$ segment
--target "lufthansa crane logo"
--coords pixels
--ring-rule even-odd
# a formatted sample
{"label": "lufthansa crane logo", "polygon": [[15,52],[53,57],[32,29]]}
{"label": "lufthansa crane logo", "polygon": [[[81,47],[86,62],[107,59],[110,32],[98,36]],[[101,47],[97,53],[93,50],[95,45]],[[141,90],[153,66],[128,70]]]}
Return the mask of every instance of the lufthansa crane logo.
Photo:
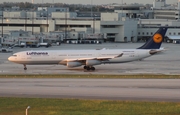
{"label": "lufthansa crane logo", "polygon": [[162,35],[158,33],[153,36],[153,41],[156,43],[161,43],[163,39]]}

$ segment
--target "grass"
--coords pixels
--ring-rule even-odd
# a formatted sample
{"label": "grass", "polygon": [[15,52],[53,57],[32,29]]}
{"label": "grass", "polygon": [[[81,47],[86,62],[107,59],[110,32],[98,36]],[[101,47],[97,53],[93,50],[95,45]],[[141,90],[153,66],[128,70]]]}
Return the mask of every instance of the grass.
{"label": "grass", "polygon": [[[25,110],[27,106],[31,106],[31,107],[28,111],[28,115],[180,115],[180,103],[162,102],[148,102],[126,101],[120,101],[90,100],[68,99],[53,99],[31,98],[0,98],[0,115],[23,115],[25,114]],[[0,75],[0,78],[103,78],[124,79],[180,79],[180,75],[96,75],[91,74],[87,75]]]}
{"label": "grass", "polygon": [[152,75],[154,74],[150,75],[95,75],[91,74],[87,75],[75,75],[77,74],[73,75],[55,75],[51,74],[53,75],[0,75],[0,78],[104,78],[119,79],[180,79],[180,75]]}
{"label": "grass", "polygon": [[31,106],[31,107],[28,111],[28,115],[180,115],[180,103],[162,102],[149,102],[119,101],[115,101],[95,100],[88,100],[68,99],[52,99],[32,98],[0,98],[0,115],[23,115],[25,114],[25,110],[27,106]]}

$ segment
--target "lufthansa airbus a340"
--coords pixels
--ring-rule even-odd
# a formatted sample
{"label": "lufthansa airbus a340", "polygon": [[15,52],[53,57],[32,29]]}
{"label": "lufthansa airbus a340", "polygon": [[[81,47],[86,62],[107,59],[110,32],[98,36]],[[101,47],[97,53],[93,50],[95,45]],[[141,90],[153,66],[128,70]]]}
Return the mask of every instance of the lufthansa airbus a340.
{"label": "lufthansa airbus a340", "polygon": [[26,65],[42,65],[59,64],[64,65],[70,68],[82,66],[84,66],[84,69],[88,70],[95,70],[95,65],[106,64],[124,63],[143,59],[151,56],[159,52],[163,51],[163,49],[160,49],[162,43],[164,39],[167,29],[166,27],[160,27],[154,35],[142,46],[136,49],[111,49],[91,50],[51,50],[31,51],[24,51],[16,53],[9,57],[8,60],[15,63],[21,64],[24,66],[24,70],[28,70],[27,69]]}

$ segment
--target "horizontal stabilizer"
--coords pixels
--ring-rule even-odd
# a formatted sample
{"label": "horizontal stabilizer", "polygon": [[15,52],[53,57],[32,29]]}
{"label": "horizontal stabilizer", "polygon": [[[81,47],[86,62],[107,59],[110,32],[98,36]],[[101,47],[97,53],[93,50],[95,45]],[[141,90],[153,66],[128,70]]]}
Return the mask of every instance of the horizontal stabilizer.
{"label": "horizontal stabilizer", "polygon": [[167,50],[163,48],[159,48],[161,49],[152,50],[151,49],[149,53],[152,55],[163,52],[164,51],[165,51]]}

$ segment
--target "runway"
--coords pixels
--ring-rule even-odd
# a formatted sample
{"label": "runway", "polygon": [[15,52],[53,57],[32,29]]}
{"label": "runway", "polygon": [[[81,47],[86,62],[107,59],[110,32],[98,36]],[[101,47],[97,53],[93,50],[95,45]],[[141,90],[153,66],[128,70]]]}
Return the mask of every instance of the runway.
{"label": "runway", "polygon": [[176,102],[180,102],[180,80],[178,79],[1,79],[0,82],[0,96],[3,97],[24,97],[47,98],[62,98],[85,99],[91,99],[120,100],[124,100],[147,101],[161,101]]}

